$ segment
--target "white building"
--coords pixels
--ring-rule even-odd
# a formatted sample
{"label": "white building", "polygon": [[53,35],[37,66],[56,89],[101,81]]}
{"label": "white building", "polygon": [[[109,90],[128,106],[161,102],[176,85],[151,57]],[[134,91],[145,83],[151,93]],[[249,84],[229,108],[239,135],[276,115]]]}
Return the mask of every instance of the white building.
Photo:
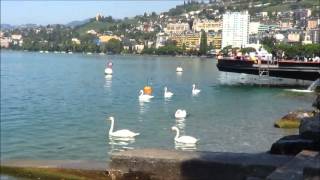
{"label": "white building", "polygon": [[164,32],[168,34],[181,34],[185,32],[186,31],[190,30],[189,25],[188,23],[184,23],[178,22],[180,23],[171,23],[167,24],[166,28],[164,28]]}
{"label": "white building", "polygon": [[248,43],[249,23],[250,16],[247,11],[243,11],[245,12],[228,12],[223,15],[223,19],[222,38],[222,48],[223,48],[229,45],[232,45],[232,47],[245,47]]}
{"label": "white building", "polygon": [[193,21],[193,25],[192,27],[194,31],[199,32],[202,30],[206,31],[204,32],[212,31],[217,32],[222,29],[222,22],[220,21],[210,20],[206,19],[200,20],[202,19],[196,19]]}
{"label": "white building", "polygon": [[13,44],[16,45],[22,46],[23,42],[23,40],[22,35],[18,34],[13,34],[12,36],[11,34],[11,39]]}
{"label": "white building", "polygon": [[91,29],[92,30],[88,30],[87,33],[88,34],[96,35],[97,33],[95,30]]}
{"label": "white building", "polygon": [[133,46],[135,47],[132,49],[138,53],[141,53],[143,51],[144,47],[144,45],[142,44],[137,44]]}
{"label": "white building", "polygon": [[155,36],[157,37],[156,42],[156,48],[158,48],[164,46],[166,42],[169,38],[169,36],[167,34],[160,32]]}
{"label": "white building", "polygon": [[258,34],[259,26],[260,26],[260,22],[250,22],[249,25],[249,32],[250,36],[252,34]]}
{"label": "white building", "polygon": [[81,41],[77,38],[72,38],[71,41],[76,44],[81,44]]}
{"label": "white building", "polygon": [[9,46],[12,41],[10,37],[1,37],[0,40],[1,43],[0,44],[1,48],[9,48]]}

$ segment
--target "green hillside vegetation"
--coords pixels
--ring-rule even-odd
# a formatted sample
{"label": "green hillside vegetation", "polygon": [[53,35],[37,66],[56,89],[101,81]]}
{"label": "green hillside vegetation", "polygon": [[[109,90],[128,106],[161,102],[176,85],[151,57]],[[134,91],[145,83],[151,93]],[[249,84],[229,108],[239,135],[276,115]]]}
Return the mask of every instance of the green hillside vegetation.
{"label": "green hillside vegetation", "polygon": [[87,31],[91,30],[95,30],[97,32],[102,32],[106,31],[110,29],[114,29],[112,27],[116,25],[114,23],[110,23],[97,21],[94,21],[87,23],[81,26],[77,27],[76,32],[78,32],[80,36],[86,35]]}
{"label": "green hillside vegetation", "polygon": [[117,35],[124,34],[126,29],[129,29],[133,27],[137,24],[138,20],[135,18],[133,19],[125,18],[122,20],[115,20],[110,17],[111,19],[106,20],[104,19],[97,21],[93,18],[87,23],[84,24],[80,26],[77,26],[75,30],[80,36],[84,36],[89,30],[94,30],[99,33],[102,33],[106,31],[111,31],[115,34]]}
{"label": "green hillside vegetation", "polygon": [[305,0],[295,3],[290,3],[285,4],[279,3],[272,3],[270,6],[262,8],[262,11],[286,11],[294,9],[303,8],[310,8],[314,11],[316,10],[316,6],[320,6],[319,1],[320,0]]}
{"label": "green hillside vegetation", "polygon": [[[178,15],[187,12],[194,11],[205,8],[208,8],[216,10],[219,9],[220,11],[231,10],[235,10],[239,11],[244,10],[248,10],[253,13],[257,12],[266,11],[286,11],[295,9],[300,8],[311,8],[314,13],[319,12],[320,6],[319,8],[320,4],[319,0],[298,0],[298,2],[292,3],[283,3],[283,0],[241,0],[237,2],[233,2],[228,0],[224,0],[224,1],[223,5],[219,7],[217,4],[210,4],[205,6],[204,4],[199,3],[195,3],[183,5],[180,5],[175,8],[170,9],[168,13],[170,15]],[[262,5],[259,7],[254,7],[258,5]],[[251,8],[249,7],[251,4]]]}

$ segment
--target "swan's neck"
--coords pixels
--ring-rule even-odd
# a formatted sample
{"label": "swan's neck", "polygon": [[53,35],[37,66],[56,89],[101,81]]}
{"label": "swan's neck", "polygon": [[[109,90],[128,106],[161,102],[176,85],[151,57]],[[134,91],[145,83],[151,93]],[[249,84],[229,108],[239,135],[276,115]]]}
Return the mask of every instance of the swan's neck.
{"label": "swan's neck", "polygon": [[176,135],[174,139],[177,139],[179,136],[179,129],[175,129],[176,131]]}
{"label": "swan's neck", "polygon": [[143,96],[143,91],[140,91],[140,96]]}
{"label": "swan's neck", "polygon": [[192,90],[194,91],[195,90],[195,86],[194,85]]}
{"label": "swan's neck", "polygon": [[115,120],[111,119],[111,126],[109,130],[109,134],[112,134],[113,132],[114,125],[114,121]]}

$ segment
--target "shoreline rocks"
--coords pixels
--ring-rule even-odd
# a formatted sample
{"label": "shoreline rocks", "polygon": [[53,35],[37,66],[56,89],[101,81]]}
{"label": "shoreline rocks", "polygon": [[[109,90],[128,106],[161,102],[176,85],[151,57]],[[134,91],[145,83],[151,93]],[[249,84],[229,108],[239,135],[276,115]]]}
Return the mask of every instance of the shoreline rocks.
{"label": "shoreline rocks", "polygon": [[289,112],[288,114],[284,116],[280,119],[275,121],[274,126],[278,128],[299,128],[301,121],[304,118],[308,118],[313,116],[313,111],[307,110],[297,110],[295,111]]}
{"label": "shoreline rocks", "polygon": [[299,153],[299,152],[303,150],[307,150],[320,151],[320,111],[319,113],[320,105],[320,95],[318,95],[314,103],[313,102],[313,106],[316,110],[314,112],[314,116],[310,117],[303,117],[299,126],[299,135],[296,135],[286,136],[273,143],[271,148],[270,151],[271,154],[278,154],[295,155]]}

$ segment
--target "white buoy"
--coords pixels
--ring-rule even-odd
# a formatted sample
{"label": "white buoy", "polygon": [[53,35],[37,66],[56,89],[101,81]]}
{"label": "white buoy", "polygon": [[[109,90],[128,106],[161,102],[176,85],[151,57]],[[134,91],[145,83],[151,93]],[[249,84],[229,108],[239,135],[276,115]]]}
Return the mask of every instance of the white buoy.
{"label": "white buoy", "polygon": [[106,65],[108,66],[105,68],[105,74],[108,75],[112,75],[113,71],[112,68],[113,64],[114,63],[110,62]]}
{"label": "white buoy", "polygon": [[105,67],[105,74],[108,75],[112,75],[113,71],[112,68],[107,67],[106,69]]}
{"label": "white buoy", "polygon": [[180,66],[179,65],[176,69],[176,72],[183,72],[183,68]]}

